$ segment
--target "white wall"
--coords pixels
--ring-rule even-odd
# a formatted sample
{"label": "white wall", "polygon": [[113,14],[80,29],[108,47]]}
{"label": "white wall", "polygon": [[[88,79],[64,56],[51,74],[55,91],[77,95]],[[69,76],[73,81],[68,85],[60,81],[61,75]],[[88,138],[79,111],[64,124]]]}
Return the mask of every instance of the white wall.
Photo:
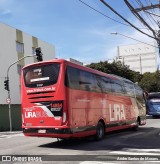
{"label": "white wall", "polygon": [[121,58],[121,61],[125,64],[130,66],[130,70],[131,69],[135,71],[138,71],[143,74],[143,73],[148,72],[155,72],[157,68],[157,49],[153,42],[149,43],[148,44],[150,45],[142,44],[137,44],[131,45],[119,46],[118,49],[118,58]]}
{"label": "white wall", "polygon": [[[18,60],[18,57],[16,49],[16,29],[7,25],[0,23],[0,70],[0,104],[6,104],[6,98],[8,97],[8,93],[4,88],[4,77],[8,76],[7,75],[7,70],[9,66],[13,63]],[[20,86],[20,81],[17,69],[17,63],[10,68],[9,73],[10,84],[11,102],[13,104],[20,104],[20,89],[19,84]],[[39,40],[38,41],[38,46],[42,48],[42,51],[44,55],[43,59],[45,60],[49,60],[55,58],[55,51],[54,46],[46,42]],[[23,32],[24,53],[24,56],[31,55],[32,55],[32,36]],[[35,59],[31,58],[26,58],[25,61],[25,65],[28,64],[33,63]]]}
{"label": "white wall", "polygon": [[[15,44],[16,36],[16,31],[15,29],[3,24],[0,24],[0,61],[0,77],[6,77],[7,75],[7,70],[11,63],[15,62],[17,60],[16,43]],[[19,95],[19,91],[17,85],[17,80],[19,83],[19,81],[16,68],[18,67],[12,66],[9,72],[10,84],[10,89],[12,90],[11,95],[11,97],[14,99],[11,101],[15,102],[19,101],[19,96],[16,96],[17,94]],[[4,90],[4,78],[1,78],[0,81],[0,104],[5,104],[6,102],[7,95],[8,95],[6,90]]]}

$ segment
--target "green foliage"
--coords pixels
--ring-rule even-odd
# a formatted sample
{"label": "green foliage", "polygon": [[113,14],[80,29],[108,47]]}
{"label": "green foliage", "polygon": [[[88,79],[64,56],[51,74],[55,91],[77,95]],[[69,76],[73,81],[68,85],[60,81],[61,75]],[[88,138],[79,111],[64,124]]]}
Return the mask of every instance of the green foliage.
{"label": "green foliage", "polygon": [[139,72],[136,72],[129,69],[129,66],[125,65],[123,65],[119,60],[118,62],[114,61],[112,63],[108,63],[108,61],[104,61],[103,63],[102,61],[98,63],[91,63],[90,65],[86,65],[89,67],[106,73],[113,74],[129,79],[134,82],[139,82],[141,80],[142,76]]}
{"label": "green foliage", "polygon": [[147,72],[143,74],[143,77],[139,84],[140,84],[141,87],[145,90],[149,92],[160,92],[160,71],[157,71],[153,73]]}
{"label": "green foliage", "polygon": [[92,63],[89,65],[86,66],[109,74],[114,74],[125,78],[130,80],[134,82],[138,82],[138,83],[145,91],[152,92],[160,92],[160,71],[157,71],[153,73],[148,72],[141,75],[140,72],[137,72],[129,69],[129,66],[121,64],[123,63],[119,61],[118,62],[114,61],[112,63],[108,63],[108,61],[104,61],[103,63],[102,61],[98,63]]}

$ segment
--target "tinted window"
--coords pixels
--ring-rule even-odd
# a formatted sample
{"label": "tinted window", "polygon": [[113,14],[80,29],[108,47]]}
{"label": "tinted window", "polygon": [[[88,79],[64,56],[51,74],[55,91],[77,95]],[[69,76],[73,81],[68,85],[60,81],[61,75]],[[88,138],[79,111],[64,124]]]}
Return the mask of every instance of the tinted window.
{"label": "tinted window", "polygon": [[136,98],[140,103],[144,104],[143,90],[137,85],[134,85],[135,89],[135,92]]}
{"label": "tinted window", "polygon": [[65,84],[67,86],[73,89],[79,89],[79,83],[80,79],[79,81],[80,74],[80,71],[77,69],[71,67],[67,67],[66,73]]}
{"label": "tinted window", "polygon": [[124,91],[123,84],[121,81],[117,80],[113,80],[111,81],[112,85],[112,91],[118,93],[123,93],[124,95]]}
{"label": "tinted window", "polygon": [[133,86],[135,87],[135,92],[136,96],[142,96],[143,94],[143,90],[137,85]]}
{"label": "tinted window", "polygon": [[109,78],[105,77],[98,77],[98,80],[102,88],[102,90],[104,93],[111,92],[111,80]]}
{"label": "tinted window", "polygon": [[96,79],[96,76],[93,74],[92,73],[81,70],[68,66],[67,69],[66,74],[66,78],[65,82],[66,86],[67,86],[73,89],[83,90],[90,91],[100,92],[101,90]]}
{"label": "tinted window", "polygon": [[124,85],[126,93],[129,95],[135,96],[133,95],[135,95],[134,84],[128,81],[124,81]]}
{"label": "tinted window", "polygon": [[46,86],[57,83],[59,73],[60,65],[61,64],[51,64],[49,65],[45,65],[33,67],[31,67],[24,69],[24,79],[26,87],[39,87]]}

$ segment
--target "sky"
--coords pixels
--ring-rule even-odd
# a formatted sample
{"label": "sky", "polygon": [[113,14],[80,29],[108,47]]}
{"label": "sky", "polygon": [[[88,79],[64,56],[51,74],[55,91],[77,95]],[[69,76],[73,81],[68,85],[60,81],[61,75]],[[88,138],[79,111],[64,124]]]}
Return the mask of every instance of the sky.
{"label": "sky", "polygon": [[[85,64],[89,64],[95,62],[104,61],[114,59],[117,55],[117,46],[132,44],[136,44],[139,42],[120,35],[111,35],[112,32],[117,32],[144,42],[153,42],[154,40],[140,33],[134,29],[128,26],[121,24],[110,19],[93,10],[80,1],[78,0],[0,0],[0,22],[8,25],[23,31],[55,46],[55,54],[57,58],[62,58],[66,59],[71,58],[81,61]],[[126,6],[122,0],[107,0],[105,1],[128,20],[138,26],[140,25],[137,20]],[[125,23],[122,19],[117,16],[110,10],[106,7],[98,0],[82,0],[82,1],[111,18],[121,22]]]}

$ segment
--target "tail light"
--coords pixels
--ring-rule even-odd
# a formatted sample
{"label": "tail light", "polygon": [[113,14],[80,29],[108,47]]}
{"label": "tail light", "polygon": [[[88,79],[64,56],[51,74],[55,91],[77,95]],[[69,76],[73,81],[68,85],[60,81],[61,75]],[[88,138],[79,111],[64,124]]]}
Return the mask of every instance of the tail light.
{"label": "tail light", "polygon": [[63,112],[63,121],[61,122],[65,123],[67,118],[66,116],[66,112]]}

